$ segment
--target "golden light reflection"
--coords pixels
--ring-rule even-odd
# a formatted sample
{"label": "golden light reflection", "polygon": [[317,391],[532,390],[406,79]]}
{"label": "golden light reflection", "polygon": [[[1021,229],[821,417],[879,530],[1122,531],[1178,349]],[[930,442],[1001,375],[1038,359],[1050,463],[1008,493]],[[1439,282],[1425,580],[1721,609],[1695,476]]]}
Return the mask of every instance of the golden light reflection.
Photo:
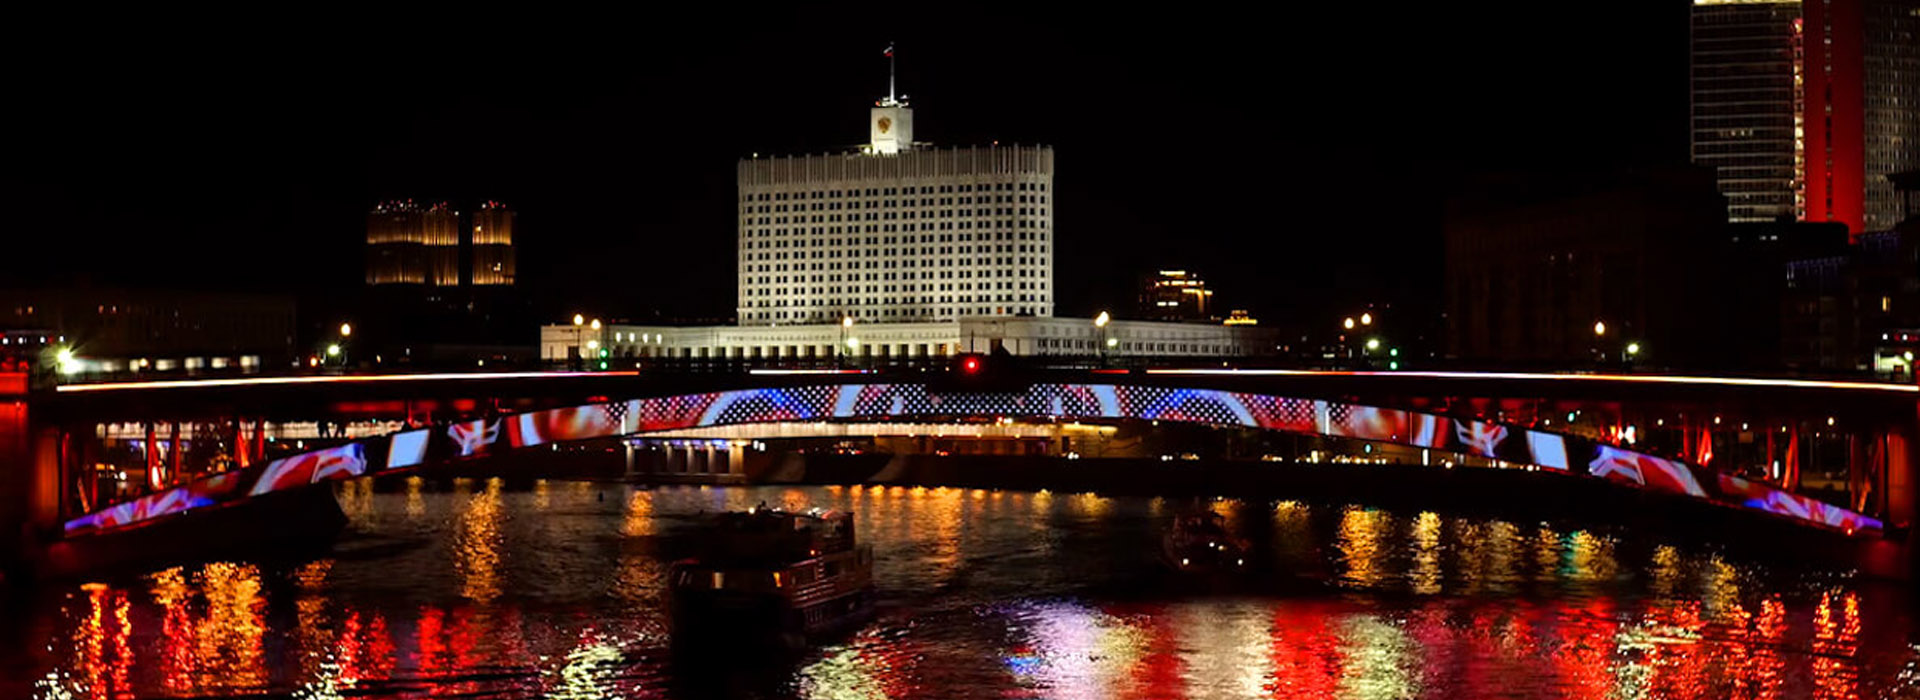
{"label": "golden light reflection", "polygon": [[205,617],[194,627],[202,688],[213,690],[239,690],[259,687],[269,680],[264,647],[267,605],[260,570],[253,565],[220,562],[206,565],[200,575],[200,585],[207,604]]}
{"label": "golden light reflection", "polygon": [[409,520],[416,520],[424,515],[424,502],[422,494],[423,479],[418,476],[409,476],[406,480],[406,513]]}
{"label": "golden light reflection", "polygon": [[1576,581],[1588,582],[1611,581],[1619,574],[1619,565],[1614,553],[1614,542],[1610,539],[1595,535],[1588,531],[1582,530],[1572,533],[1567,539],[1567,577]]}
{"label": "golden light reflection", "polygon": [[1342,513],[1335,545],[1344,566],[1343,580],[1351,585],[1370,587],[1379,584],[1386,576],[1385,565],[1388,552],[1384,544],[1391,531],[1391,515],[1383,511],[1366,509],[1358,506],[1348,506]]}
{"label": "golden light reflection", "polygon": [[1672,598],[1681,575],[1680,565],[1681,561],[1678,550],[1668,545],[1660,545],[1654,550],[1650,565],[1650,591],[1658,598]]}
{"label": "golden light reflection", "polygon": [[1414,546],[1413,567],[1410,573],[1410,582],[1414,593],[1424,595],[1439,593],[1441,586],[1440,553],[1439,549],[1441,529],[1441,520],[1436,513],[1429,511],[1418,514],[1413,523],[1413,542]]}
{"label": "golden light reflection", "polygon": [[462,581],[462,596],[483,604],[491,602],[501,595],[501,560],[503,543],[501,529],[504,513],[501,503],[502,480],[496,477],[488,480],[484,490],[470,498],[458,518],[454,547],[454,563]]}
{"label": "golden light reflection", "polygon": [[655,534],[654,507],[654,492],[645,490],[635,490],[629,498],[620,533],[627,539],[620,543],[620,555],[612,586],[614,596],[631,605],[638,607],[653,606],[664,592],[665,564],[651,552],[648,542],[638,540]]}
{"label": "golden light reflection", "polygon": [[321,677],[326,675],[323,667],[333,655],[335,641],[325,593],[327,580],[333,564],[331,559],[323,559],[308,563],[295,571],[294,576],[298,592],[295,602],[295,630],[294,639],[301,652],[299,662],[304,676]]}
{"label": "golden light reflection", "polygon": [[545,479],[537,479],[534,483],[532,491],[533,506],[535,510],[546,511],[551,507],[551,497],[549,481]]}
{"label": "golden light reflection", "polygon": [[967,520],[964,513],[966,503],[960,490],[942,487],[931,492],[923,502],[916,504],[917,520],[924,520],[932,532],[914,532],[914,536],[930,543],[932,550],[927,564],[934,568],[934,577],[944,584],[951,581],[964,562],[965,540]]}

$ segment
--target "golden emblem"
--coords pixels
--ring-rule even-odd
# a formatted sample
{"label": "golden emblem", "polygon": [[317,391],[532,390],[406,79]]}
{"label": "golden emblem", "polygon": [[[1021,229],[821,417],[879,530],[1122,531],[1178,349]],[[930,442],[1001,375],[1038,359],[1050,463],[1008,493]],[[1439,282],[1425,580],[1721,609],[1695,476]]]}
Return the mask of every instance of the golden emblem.
{"label": "golden emblem", "polygon": [[877,123],[880,133],[884,134],[888,132],[892,123],[889,117],[882,116]]}

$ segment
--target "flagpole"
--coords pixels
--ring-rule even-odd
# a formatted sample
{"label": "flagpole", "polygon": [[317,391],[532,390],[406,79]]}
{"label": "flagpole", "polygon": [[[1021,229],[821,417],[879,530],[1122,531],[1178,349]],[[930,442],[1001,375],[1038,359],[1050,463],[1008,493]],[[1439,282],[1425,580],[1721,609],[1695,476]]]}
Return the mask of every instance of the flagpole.
{"label": "flagpole", "polygon": [[897,103],[897,98],[895,86],[895,78],[896,74],[895,67],[894,46],[891,41],[886,52],[889,62],[889,104],[893,104]]}

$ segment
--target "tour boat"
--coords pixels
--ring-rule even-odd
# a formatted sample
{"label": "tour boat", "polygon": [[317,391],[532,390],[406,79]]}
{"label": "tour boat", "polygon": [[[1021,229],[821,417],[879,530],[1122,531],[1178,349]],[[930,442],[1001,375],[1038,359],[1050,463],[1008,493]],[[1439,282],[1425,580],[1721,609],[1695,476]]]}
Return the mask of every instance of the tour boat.
{"label": "tour boat", "polygon": [[669,572],[673,639],[676,644],[707,642],[730,644],[771,641],[791,649],[856,627],[872,617],[874,600],[871,547],[856,544],[851,513],[828,511],[793,512],[759,507],[747,511],[718,514],[701,534],[699,555],[674,563]]}
{"label": "tour boat", "polygon": [[1183,573],[1205,573],[1241,571],[1246,567],[1247,545],[1227,532],[1222,515],[1210,512],[1179,515],[1163,538],[1162,557],[1170,568]]}

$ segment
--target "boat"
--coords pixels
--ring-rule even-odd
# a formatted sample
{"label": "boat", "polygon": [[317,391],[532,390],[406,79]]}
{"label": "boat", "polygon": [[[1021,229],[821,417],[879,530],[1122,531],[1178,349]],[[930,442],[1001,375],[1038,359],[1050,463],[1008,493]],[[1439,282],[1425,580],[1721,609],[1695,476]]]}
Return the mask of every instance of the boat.
{"label": "boat", "polygon": [[672,637],[675,644],[772,645],[794,649],[855,629],[873,617],[872,548],[856,543],[851,513],[819,510],[796,512],[758,507],[747,511],[723,513],[711,519],[699,536],[701,550],[695,556],[675,562],[668,571]]}
{"label": "boat", "polygon": [[1224,517],[1209,511],[1178,515],[1162,539],[1162,560],[1175,571],[1186,573],[1214,573],[1243,571],[1246,565],[1247,547],[1245,542],[1231,535],[1225,526]]}

